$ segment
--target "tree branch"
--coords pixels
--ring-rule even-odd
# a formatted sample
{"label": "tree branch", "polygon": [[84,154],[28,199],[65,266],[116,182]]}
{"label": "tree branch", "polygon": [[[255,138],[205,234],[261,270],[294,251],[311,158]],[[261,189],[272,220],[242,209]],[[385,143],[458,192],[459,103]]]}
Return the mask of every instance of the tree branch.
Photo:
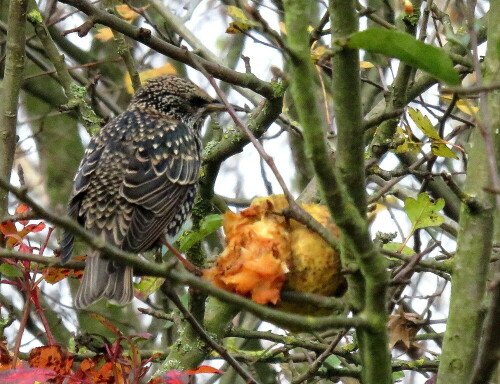
{"label": "tree branch", "polygon": [[[16,142],[16,131],[18,104],[19,93],[23,79],[24,66],[25,62],[25,44],[26,34],[25,29],[28,0],[11,0],[9,10],[8,18],[5,60],[5,68],[2,86],[3,91],[1,92],[2,100],[0,111],[0,177],[10,181],[12,165],[13,165]],[[3,190],[0,194],[0,217],[5,216],[8,212],[8,193]],[[0,244],[4,243],[1,235],[0,236]]]}
{"label": "tree branch", "polygon": [[[122,20],[117,17],[97,8],[87,1],[81,0],[61,0],[60,2],[73,6],[92,18],[95,23],[99,23],[107,26],[171,58],[184,63],[196,69],[196,64],[192,56],[194,54],[165,42],[152,35],[150,30],[142,27],[138,28]],[[267,98],[274,98],[274,93],[273,87],[268,83],[260,80],[254,75],[250,73],[240,73],[198,56],[197,58],[211,75],[221,80],[250,89],[259,94]]]}

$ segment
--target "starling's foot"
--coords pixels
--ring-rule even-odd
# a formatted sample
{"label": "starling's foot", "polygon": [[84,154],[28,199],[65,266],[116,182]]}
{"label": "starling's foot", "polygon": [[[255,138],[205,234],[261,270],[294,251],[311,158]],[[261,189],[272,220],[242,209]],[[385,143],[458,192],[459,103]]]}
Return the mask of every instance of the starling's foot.
{"label": "starling's foot", "polygon": [[202,274],[202,269],[192,263],[188,260],[175,248],[165,239],[161,237],[160,242],[168,248],[183,265],[187,271],[188,271],[197,276],[201,276]]}

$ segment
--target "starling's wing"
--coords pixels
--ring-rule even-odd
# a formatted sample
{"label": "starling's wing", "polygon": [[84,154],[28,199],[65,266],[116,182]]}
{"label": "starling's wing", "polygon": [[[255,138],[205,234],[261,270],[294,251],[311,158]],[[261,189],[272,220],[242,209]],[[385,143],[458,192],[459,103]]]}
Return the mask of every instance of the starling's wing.
{"label": "starling's wing", "polygon": [[[75,177],[73,191],[68,206],[68,216],[77,221],[83,224],[81,217],[79,213],[82,200],[85,192],[89,187],[90,183],[90,179],[95,170],[102,153],[104,146],[104,144],[99,136],[95,136],[91,141],[80,164],[79,168]],[[61,244],[61,256],[63,264],[69,260],[73,251],[74,236],[69,232],[65,230]]]}
{"label": "starling's wing", "polygon": [[201,145],[191,128],[177,120],[170,119],[164,116],[150,113],[140,121],[141,133],[134,141],[135,154],[130,158],[121,190],[121,195],[129,202],[135,206],[133,212],[128,232],[123,241],[123,249],[136,252],[150,248],[166,230],[174,230],[181,225],[190,210],[194,195],[198,178],[200,163],[200,151]]}
{"label": "starling's wing", "polygon": [[[82,189],[77,176],[76,188],[79,192],[78,215],[86,228],[100,238],[109,244],[121,247],[129,226],[134,206],[120,195],[120,188],[123,183],[125,171],[133,154],[133,145],[119,134],[124,129],[119,120],[113,120],[100,135],[109,136],[100,152],[99,158],[92,167],[92,172],[78,174],[83,178],[89,178],[82,182]],[[132,268],[115,261],[103,259],[98,251],[93,250],[88,254],[83,281],[75,297],[74,303],[77,308],[83,308],[98,300],[103,296],[121,305],[125,304],[131,301],[133,297],[132,278]]]}

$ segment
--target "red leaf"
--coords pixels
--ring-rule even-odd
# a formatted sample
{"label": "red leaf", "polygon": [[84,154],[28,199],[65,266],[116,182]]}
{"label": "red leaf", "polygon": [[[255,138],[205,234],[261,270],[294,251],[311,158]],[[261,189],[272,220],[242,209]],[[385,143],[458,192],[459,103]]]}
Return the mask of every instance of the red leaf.
{"label": "red leaf", "polygon": [[215,368],[209,366],[203,365],[202,365],[197,368],[192,370],[185,370],[184,373],[187,373],[185,374],[190,375],[202,373],[221,374],[225,373],[224,372]]}
{"label": "red leaf", "polygon": [[46,382],[49,380],[57,377],[57,374],[53,370],[45,368],[31,368],[22,366],[17,369],[12,369],[0,371],[0,383],[5,384],[32,384],[36,381],[41,382]]}
{"label": "red leaf", "polygon": [[195,369],[191,370],[180,371],[176,370],[169,371],[156,378],[149,381],[148,384],[189,384],[189,375],[192,375],[200,373],[223,374],[224,372],[209,366],[203,365]]}
{"label": "red leaf", "polygon": [[7,238],[6,244],[7,246],[12,248],[18,245],[22,240],[22,238],[16,233],[12,233],[10,234],[4,234],[4,237]]}
{"label": "red leaf", "polygon": [[24,227],[26,228],[23,228],[29,232],[39,232],[46,228],[46,224],[42,222],[41,222],[37,224],[31,224]]}
{"label": "red leaf", "polygon": [[0,232],[5,235],[13,234],[17,234],[17,229],[12,221],[7,221],[3,222],[0,222]]}
{"label": "red leaf", "polygon": [[[24,204],[20,204],[16,209],[15,213],[18,214],[24,213],[29,211],[32,210],[28,206]],[[19,220],[19,222],[23,225],[27,225],[29,222],[29,220]]]}
{"label": "red leaf", "polygon": [[20,246],[19,251],[25,253],[32,253],[32,249],[23,243],[21,243]]}
{"label": "red leaf", "polygon": [[18,214],[19,214],[27,212],[31,210],[26,204],[21,204],[16,208],[15,213]]}
{"label": "red leaf", "polygon": [[124,381],[130,372],[130,362],[126,360],[125,364],[115,363],[103,360],[103,357],[98,355],[91,358],[84,359],[81,363],[75,374],[70,378],[69,383],[74,384],[78,383],[80,384],[84,383],[101,384],[122,384],[129,381]]}
{"label": "red leaf", "polygon": [[28,361],[31,367],[47,368],[53,372],[55,372],[59,375],[58,379],[54,382],[59,384],[63,382],[64,376],[68,375],[71,371],[74,359],[72,355],[61,347],[56,345],[51,346],[46,346],[34,348],[30,351],[29,359]]}
{"label": "red leaf", "polygon": [[47,267],[42,269],[42,273],[44,277],[45,281],[46,281],[51,284],[54,284],[73,274],[74,270],[66,268]]}

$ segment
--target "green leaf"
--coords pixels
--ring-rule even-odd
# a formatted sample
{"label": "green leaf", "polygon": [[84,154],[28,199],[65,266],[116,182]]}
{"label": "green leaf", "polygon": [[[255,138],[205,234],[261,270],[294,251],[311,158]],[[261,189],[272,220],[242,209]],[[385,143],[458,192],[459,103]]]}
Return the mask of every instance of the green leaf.
{"label": "green leaf", "polygon": [[451,85],[460,85],[460,79],[453,67],[453,62],[444,50],[424,43],[416,39],[410,35],[402,32],[377,28],[371,28],[351,35],[347,43],[348,48],[363,49],[396,58],[410,65],[425,71],[433,76],[437,79]]}
{"label": "green leaf", "polygon": [[415,254],[414,250],[407,246],[403,247],[403,243],[397,242],[392,242],[385,244],[381,247],[389,251],[400,253],[407,256],[413,256],[413,254]]}
{"label": "green leaf", "polygon": [[452,152],[450,148],[448,148],[444,141],[440,140],[441,141],[432,141],[431,146],[431,150],[434,155],[444,157],[458,159],[458,155],[457,157],[456,154]]}
{"label": "green leaf", "polygon": [[441,138],[438,133],[434,128],[429,118],[421,113],[420,111],[409,107],[408,109],[408,113],[419,129],[430,139],[431,143],[431,150],[434,155],[443,157],[459,159],[446,145],[446,141]]}
{"label": "green leaf", "polygon": [[162,328],[163,329],[167,330],[168,329],[172,327],[175,323],[172,321],[168,320],[164,320],[164,322]]}
{"label": "green leaf", "polygon": [[134,287],[139,293],[140,298],[143,299],[147,298],[150,295],[158,290],[165,280],[164,278],[161,278],[149,276],[146,276],[141,278],[141,279],[138,283],[134,283]]}
{"label": "green leaf", "polygon": [[6,276],[11,278],[22,277],[22,273],[19,269],[19,268],[13,265],[4,263],[0,265],[0,274],[2,274]]}
{"label": "green leaf", "polygon": [[418,154],[423,144],[424,143],[413,141],[411,131],[408,127],[404,127],[398,126],[396,131],[396,135],[394,139],[395,144],[400,144],[396,148],[391,150],[392,152],[399,153],[405,153],[410,152],[408,153]]}
{"label": "green leaf", "polygon": [[185,252],[189,249],[195,244],[203,239],[218,229],[222,224],[222,215],[212,214],[204,218],[200,223],[200,229],[197,231],[192,231],[188,232],[180,238],[179,243],[179,249],[181,252]]}
{"label": "green leaf", "polygon": [[336,356],[332,354],[324,361],[324,364],[327,364],[331,366],[332,367],[338,367],[342,364],[341,363],[340,359]]}
{"label": "green leaf", "polygon": [[205,231],[203,232],[211,233],[218,229],[222,224],[222,219],[223,221],[222,215],[216,214],[212,214],[207,216],[200,222],[200,231]]}
{"label": "green leaf", "polygon": [[402,379],[406,376],[405,375],[403,371],[396,371],[398,372],[393,372],[392,375],[392,380],[395,381],[401,379]]}
{"label": "green leaf", "polygon": [[334,355],[330,355],[323,363],[318,371],[324,373],[328,372],[328,369],[339,367],[340,367],[342,363],[338,357]]}
{"label": "green leaf", "polygon": [[429,137],[431,139],[436,139],[440,140],[441,139],[438,133],[434,128],[429,118],[421,113],[420,111],[410,107],[408,107],[408,113],[419,129],[423,132],[425,136]]}
{"label": "green leaf", "polygon": [[415,142],[413,140],[412,142],[410,138],[405,138],[403,144],[399,145],[394,151],[396,153],[406,153],[408,152],[414,154],[418,154],[420,150],[423,143]]}
{"label": "green leaf", "polygon": [[405,201],[405,210],[412,224],[414,229],[429,227],[434,226],[438,226],[444,222],[444,217],[437,212],[445,207],[444,199],[441,198],[434,202],[432,202],[426,193],[420,193],[416,200],[412,198],[407,198]]}
{"label": "green leaf", "polygon": [[180,300],[185,307],[189,307],[190,294],[189,293],[185,293],[179,297],[180,299]]}

